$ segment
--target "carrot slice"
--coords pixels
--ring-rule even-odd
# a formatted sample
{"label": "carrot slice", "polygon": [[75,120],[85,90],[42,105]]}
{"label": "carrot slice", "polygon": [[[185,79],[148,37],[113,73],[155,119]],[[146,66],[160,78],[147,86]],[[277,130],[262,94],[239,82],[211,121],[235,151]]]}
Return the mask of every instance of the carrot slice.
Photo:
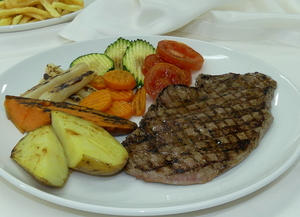
{"label": "carrot slice", "polygon": [[95,88],[99,90],[107,88],[106,87],[105,82],[102,75],[97,75],[89,84]]}
{"label": "carrot slice", "polygon": [[110,88],[106,88],[106,89],[111,95],[113,101],[123,101],[130,102],[132,100],[133,94],[133,90],[129,89],[130,90],[115,90]]}
{"label": "carrot slice", "polygon": [[105,112],[109,114],[110,114],[127,119],[129,119],[133,116],[134,112],[130,103],[123,101],[113,101],[111,107]]}
{"label": "carrot slice", "polygon": [[124,90],[133,89],[136,85],[136,81],[134,77],[129,71],[121,70],[113,70],[106,72],[103,76],[104,80],[106,85],[111,88],[117,90]]}
{"label": "carrot slice", "polygon": [[109,92],[105,89],[101,90],[99,90],[90,94],[82,100],[79,104],[80,106],[84,106],[86,107],[95,109],[101,111],[106,111],[111,106],[112,102],[112,98]]}
{"label": "carrot slice", "polygon": [[132,102],[132,106],[134,113],[135,116],[140,116],[144,114],[146,109],[146,91],[144,86],[143,86],[137,90],[133,97]]}

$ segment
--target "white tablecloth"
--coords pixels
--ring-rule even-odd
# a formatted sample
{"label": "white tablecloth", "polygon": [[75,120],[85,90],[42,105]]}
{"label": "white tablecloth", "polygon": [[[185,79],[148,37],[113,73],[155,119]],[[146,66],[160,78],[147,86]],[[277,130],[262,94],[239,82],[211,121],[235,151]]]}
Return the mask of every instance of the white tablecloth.
{"label": "white tablecloth", "polygon": [[[289,170],[269,185],[249,195],[235,201],[209,209],[183,214],[172,216],[191,217],[233,217],[231,216],[256,217],[296,217],[300,216],[300,189],[299,185],[300,175],[300,163],[298,160]],[[192,38],[210,42],[228,47],[251,55],[266,62],[281,72],[300,89],[300,48],[269,41],[219,41],[177,31],[168,34],[168,35]],[[0,74],[13,65],[30,56],[38,53],[70,42],[58,36],[57,32],[67,25],[65,24],[58,25],[34,30],[11,33],[0,33]],[[0,177],[0,217],[17,217],[21,216],[40,217],[51,217],[55,216],[68,217],[82,216],[93,217],[91,216],[103,217],[107,215],[84,212],[64,207],[42,200],[22,191],[8,182],[4,179]]]}

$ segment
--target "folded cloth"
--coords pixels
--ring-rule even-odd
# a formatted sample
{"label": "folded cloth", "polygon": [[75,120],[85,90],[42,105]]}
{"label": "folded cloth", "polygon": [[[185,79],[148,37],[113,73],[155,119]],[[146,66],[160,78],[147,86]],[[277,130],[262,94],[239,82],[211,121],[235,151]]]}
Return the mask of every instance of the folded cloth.
{"label": "folded cloth", "polygon": [[178,30],[179,32],[199,35],[216,40],[233,40],[237,41],[258,40],[269,40],[289,45],[300,47],[300,27],[299,23],[300,17],[300,0],[240,0],[239,3],[226,5],[221,8],[214,9],[192,21]]}
{"label": "folded cloth", "polygon": [[175,30],[183,26],[197,18],[200,15],[220,5],[222,5],[233,0],[186,0],[129,0],[97,0],[85,8],[66,28],[59,32],[59,35],[67,39],[75,41],[79,41],[108,36],[125,35],[143,35],[164,34]]}
{"label": "folded cloth", "polygon": [[63,30],[59,32],[59,35],[67,39],[75,41],[86,40],[108,36],[145,35],[165,34],[174,31],[179,31],[183,33],[193,34],[218,40],[270,40],[286,44],[300,47],[300,0],[197,0],[120,0],[97,0],[85,9],[68,25]]}

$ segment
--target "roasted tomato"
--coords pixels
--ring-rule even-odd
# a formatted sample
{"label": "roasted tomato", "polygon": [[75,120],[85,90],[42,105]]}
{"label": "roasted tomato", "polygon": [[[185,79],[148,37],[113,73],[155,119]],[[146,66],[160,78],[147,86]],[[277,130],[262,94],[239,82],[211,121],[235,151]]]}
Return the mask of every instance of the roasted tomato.
{"label": "roasted tomato", "polygon": [[[151,67],[152,68],[155,65],[159,63],[167,63],[161,59],[158,55],[159,54],[149,54],[145,59],[142,68],[142,72],[145,76]],[[183,69],[186,75],[186,85],[191,85],[192,81],[192,75],[190,71],[188,70]]]}
{"label": "roasted tomato", "polygon": [[172,64],[166,63],[158,63],[151,68],[145,76],[144,80],[144,84],[147,94],[151,96],[154,100],[160,92],[168,85],[173,84],[186,84],[187,80],[186,75],[184,71],[178,67]]}
{"label": "roasted tomato", "polygon": [[186,83],[185,84],[189,86],[192,84],[192,75],[191,71],[185,70],[183,70],[186,76]]}
{"label": "roasted tomato", "polygon": [[189,46],[183,43],[171,40],[161,40],[163,41],[159,41],[157,46],[156,51],[160,58],[164,61],[175,65],[179,67],[180,68],[187,70],[194,71],[201,69],[204,61],[204,59],[201,54],[200,54]]}
{"label": "roasted tomato", "polygon": [[150,68],[151,68],[158,63],[163,63],[164,61],[156,54],[152,54],[148,55],[145,59],[143,63],[142,69],[142,73],[145,75],[146,75]]}

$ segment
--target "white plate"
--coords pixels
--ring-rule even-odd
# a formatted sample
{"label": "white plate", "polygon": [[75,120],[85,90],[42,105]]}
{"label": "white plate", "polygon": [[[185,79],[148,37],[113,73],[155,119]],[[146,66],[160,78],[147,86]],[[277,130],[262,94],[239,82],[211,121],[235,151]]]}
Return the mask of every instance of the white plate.
{"label": "white plate", "polygon": [[[80,10],[63,16],[59,18],[54,18],[36,22],[23,24],[17,25],[0,26],[0,33],[8,32],[12,32],[28,30],[44,27],[53,25],[61,23],[70,21],[74,19],[82,10]],[[94,1],[92,0],[84,0],[85,7],[92,3]]]}
{"label": "white plate", "polygon": [[[74,172],[70,176],[65,186],[61,189],[52,189],[40,185],[18,165],[9,158],[11,150],[23,135],[7,120],[3,106],[0,109],[0,136],[1,140],[0,149],[0,175],[13,184],[31,194],[48,201],[76,209],[98,213],[129,216],[145,216],[181,213],[213,207],[239,198],[258,190],[278,177],[290,167],[299,156],[300,111],[298,107],[300,103],[299,91],[285,77],[268,65],[250,56],[222,47],[200,41],[181,38],[174,39],[188,44],[202,54],[206,60],[201,72],[211,74],[220,74],[230,72],[242,73],[259,71],[271,76],[279,83],[272,105],[272,112],[275,118],[273,125],[257,149],[243,162],[234,168],[210,182],[202,185],[176,186],[154,183],[147,183],[136,179],[123,173],[108,177],[96,177]],[[67,68],[71,61],[81,55],[93,52],[103,52],[108,45],[118,38],[103,38],[105,39],[74,43],[56,48],[29,58],[12,67],[0,77],[1,99],[2,105],[6,94],[17,95],[34,85],[40,80],[46,64],[51,62]],[[148,36],[144,37],[128,37],[128,39],[141,38],[150,41],[155,47],[159,40],[170,37]]]}

